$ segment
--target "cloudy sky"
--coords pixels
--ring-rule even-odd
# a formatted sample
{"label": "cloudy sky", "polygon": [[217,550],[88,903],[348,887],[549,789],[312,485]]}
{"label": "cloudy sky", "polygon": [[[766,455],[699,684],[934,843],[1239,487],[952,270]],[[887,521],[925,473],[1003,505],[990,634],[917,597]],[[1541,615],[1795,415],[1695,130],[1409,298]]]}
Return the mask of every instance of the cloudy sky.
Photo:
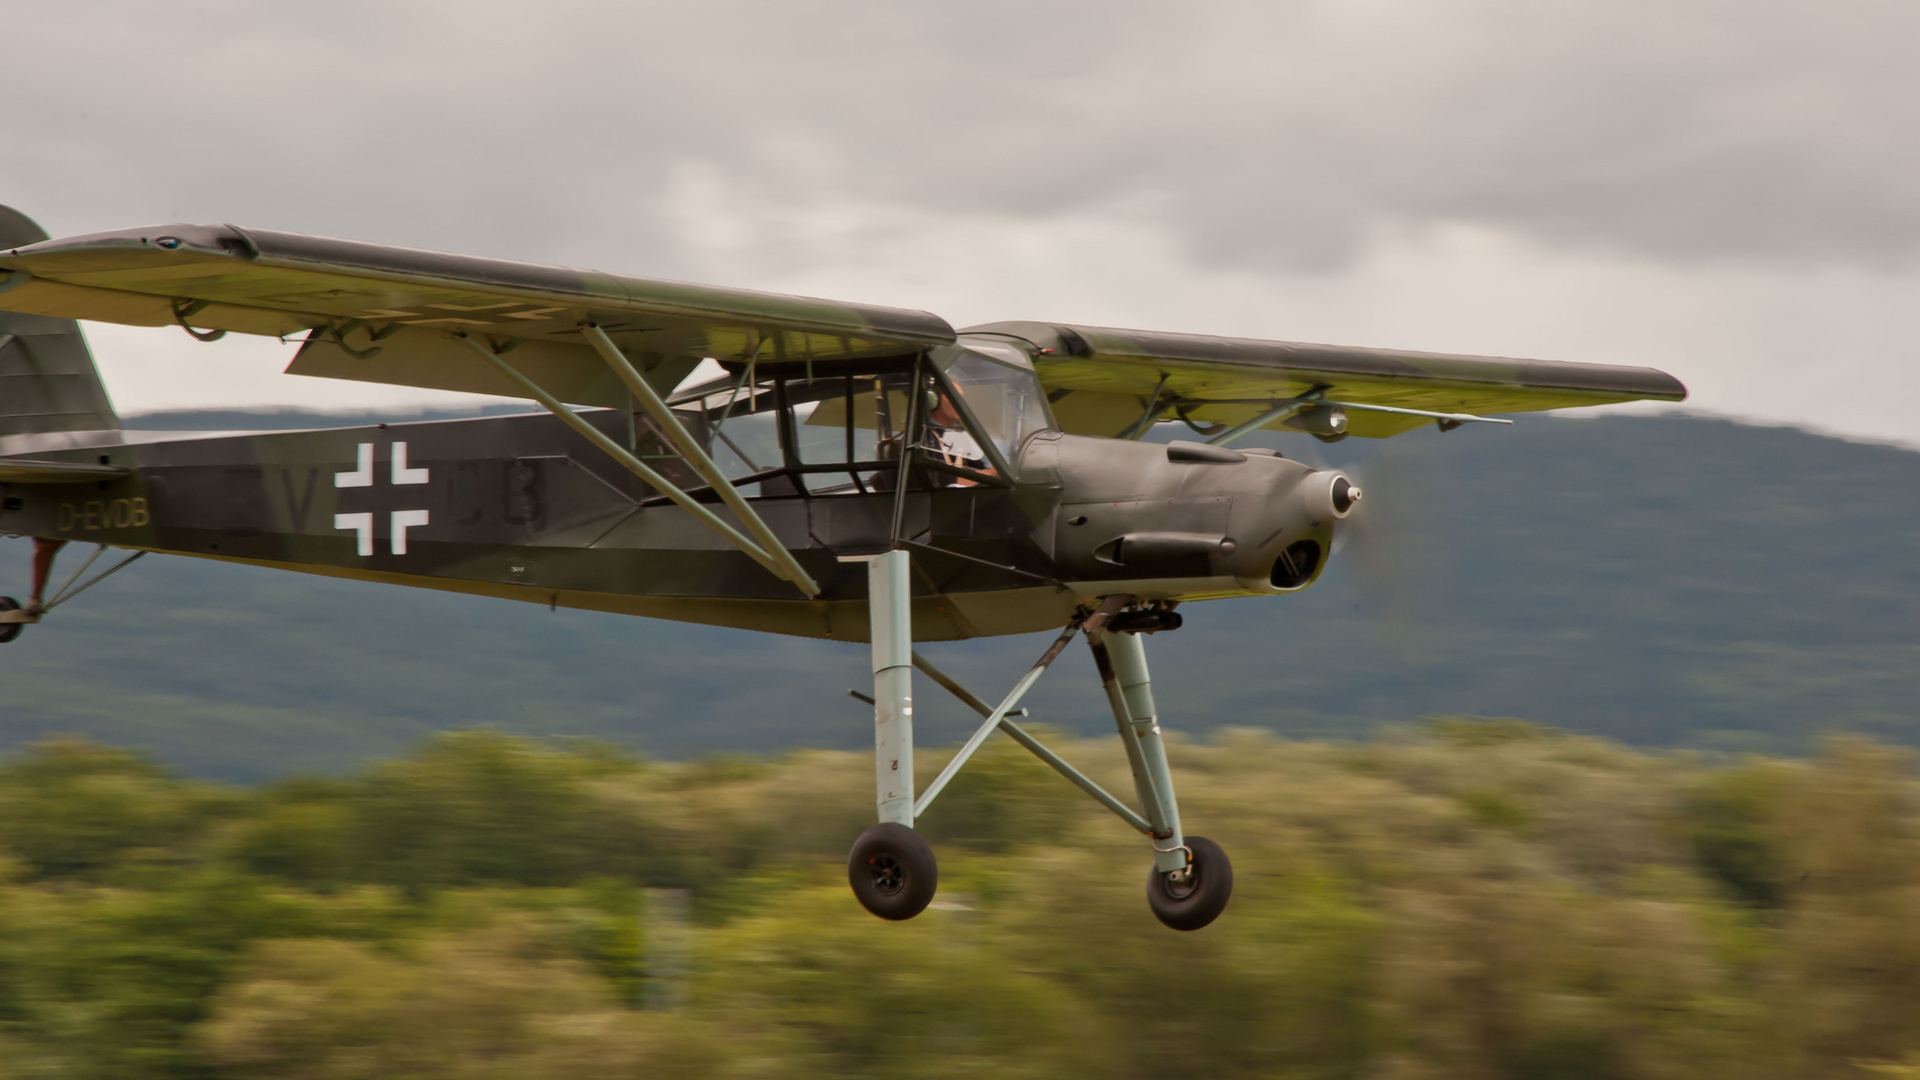
{"label": "cloudy sky", "polygon": [[[1689,383],[1698,410],[1920,445],[1920,63],[1920,7],[1909,0],[1440,0],[1265,0],[1239,4],[1140,2],[481,3],[12,0],[5,15],[9,104],[0,114],[0,196],[60,235],[175,220],[242,224],[928,309],[955,322],[1037,318],[1275,338],[1661,366]],[[199,346],[177,331],[93,327],[92,341],[122,412],[200,405],[402,406],[446,400],[433,393],[279,376],[291,349],[252,338]]]}

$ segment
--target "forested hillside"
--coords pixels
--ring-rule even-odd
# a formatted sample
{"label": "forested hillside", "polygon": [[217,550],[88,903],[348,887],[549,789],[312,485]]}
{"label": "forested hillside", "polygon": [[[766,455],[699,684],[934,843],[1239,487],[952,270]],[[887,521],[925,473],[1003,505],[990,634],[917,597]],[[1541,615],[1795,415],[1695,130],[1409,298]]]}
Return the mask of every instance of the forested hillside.
{"label": "forested hillside", "polygon": [[[1862,742],[1832,744],[1812,762],[1645,752],[1510,722],[1445,721],[1363,742],[1288,742],[1247,730],[1173,748],[1184,819],[1232,853],[1237,891],[1221,921],[1193,935],[1164,930],[1145,905],[1146,849],[1138,837],[1009,743],[993,742],[921,821],[943,860],[936,907],[910,923],[886,924],[862,912],[846,889],[845,848],[872,815],[870,759],[845,751],[653,764],[604,747],[457,734],[339,780],[295,779],[248,791],[180,780],[125,752],[81,744],[40,746],[0,766],[0,1077],[365,1079],[465,1077],[1356,1077],[1755,1080],[1911,1075],[1920,1065],[1920,853],[1909,754]],[[1127,770],[1113,739],[1060,745],[1109,785]],[[690,928],[642,902],[641,885],[690,889]]]}
{"label": "forested hillside", "polygon": [[[1302,437],[1274,436],[1283,452],[1349,463],[1369,488],[1360,529],[1319,584],[1301,596],[1189,605],[1185,630],[1150,639],[1166,724],[1181,731],[1248,725],[1300,736],[1357,736],[1433,713],[1518,716],[1643,744],[1802,752],[1820,732],[1853,731],[1911,745],[1920,733],[1920,453],[1698,418],[1526,419],[1511,428],[1416,432],[1383,444],[1356,439],[1329,448]],[[658,755],[867,744],[871,719],[844,691],[869,680],[862,647],[755,635],[152,556],[1,648],[0,747],[64,731],[152,749],[161,759],[205,776],[252,780],[298,769],[340,770],[367,756],[395,752],[434,730],[479,726],[538,734],[588,734]],[[1041,683],[1031,702],[1044,721],[1087,734],[1109,728],[1090,662],[1079,648]],[[1045,643],[1028,638],[931,646],[928,652],[987,695],[1008,684]],[[231,427],[322,423],[311,415],[145,417],[148,427]],[[972,721],[963,708],[925,694],[922,738],[956,740]],[[25,592],[25,541],[0,542],[0,592]]]}

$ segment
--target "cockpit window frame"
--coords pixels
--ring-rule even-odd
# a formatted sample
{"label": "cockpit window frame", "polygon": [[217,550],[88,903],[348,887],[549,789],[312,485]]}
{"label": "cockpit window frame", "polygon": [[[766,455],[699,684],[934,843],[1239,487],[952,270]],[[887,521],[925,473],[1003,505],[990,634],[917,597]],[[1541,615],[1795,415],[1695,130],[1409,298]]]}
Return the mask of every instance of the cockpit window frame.
{"label": "cockpit window frame", "polygon": [[[1035,434],[1063,431],[1053,412],[1044,385],[1040,383],[1032,355],[1014,339],[997,336],[964,336],[952,345],[929,351],[929,356],[944,382],[951,388],[961,385],[948,371],[964,358],[985,362],[993,367],[1019,373],[1033,381],[1034,401],[1039,410],[1039,424],[1026,430],[1017,440],[1009,438],[999,457],[1018,459],[1024,446]],[[1001,440],[977,414],[963,404],[970,432],[979,440],[994,442],[997,448]],[[964,403],[965,398],[955,398]]]}
{"label": "cockpit window frame", "polygon": [[[696,426],[707,444],[725,438],[724,426],[727,416],[770,408],[776,413],[776,436],[780,449],[780,465],[732,478],[734,486],[762,485],[748,500],[849,496],[885,493],[897,485],[879,480],[882,474],[895,475],[903,463],[897,458],[854,461],[808,462],[801,459],[791,381],[819,383],[864,377],[907,376],[909,408],[897,437],[907,451],[904,461],[911,489],[932,490],[940,487],[928,473],[946,474],[988,487],[1011,488],[1017,476],[987,429],[929,353],[908,356],[829,361],[721,362],[727,374],[675,393],[668,400],[671,407],[699,414]],[[927,409],[916,406],[929,393],[940,395],[953,404],[964,428],[981,449],[993,471],[981,471],[937,458],[921,446],[927,427]],[[809,489],[803,476],[845,472],[853,482],[844,491],[834,487],[824,491]],[[688,490],[704,500],[718,500],[708,487]],[[665,500],[659,495],[642,504]]]}
{"label": "cockpit window frame", "polygon": [[[1016,474],[992,437],[989,429],[979,420],[955,385],[938,363],[930,362],[925,366],[933,378],[938,390],[955,409],[968,433],[980,448],[998,476],[1011,481]],[[962,469],[969,476],[991,479],[984,474],[968,469]]]}

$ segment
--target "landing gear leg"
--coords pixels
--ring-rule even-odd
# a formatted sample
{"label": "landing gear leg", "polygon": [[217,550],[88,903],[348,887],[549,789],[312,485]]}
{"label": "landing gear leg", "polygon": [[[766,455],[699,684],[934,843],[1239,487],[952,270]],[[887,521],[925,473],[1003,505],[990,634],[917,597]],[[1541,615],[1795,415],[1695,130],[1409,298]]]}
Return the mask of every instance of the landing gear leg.
{"label": "landing gear leg", "polygon": [[1232,866],[1219,846],[1204,838],[1184,836],[1152,692],[1143,642],[1139,634],[1102,631],[1090,637],[1090,643],[1133,774],[1137,793],[1150,826],[1155,858],[1148,882],[1149,907],[1164,924],[1176,930],[1197,930],[1213,922],[1225,908],[1232,891]]}
{"label": "landing gear leg", "polygon": [[937,866],[931,849],[914,829],[912,666],[909,553],[895,549],[869,561],[870,616],[874,683],[876,758],[876,804],[880,823],[860,834],[849,856],[849,881],[857,899],[873,914],[891,920],[909,919],[920,913],[933,899],[937,886]]}
{"label": "landing gear leg", "polygon": [[26,610],[37,614],[43,610],[45,591],[56,555],[67,544],[65,540],[35,537],[32,561],[32,590]]}
{"label": "landing gear leg", "polygon": [[24,608],[12,596],[0,596],[0,644],[17,639],[27,623],[37,621],[44,608],[44,594],[55,556],[67,541],[35,537],[32,559],[32,589],[29,600]]}

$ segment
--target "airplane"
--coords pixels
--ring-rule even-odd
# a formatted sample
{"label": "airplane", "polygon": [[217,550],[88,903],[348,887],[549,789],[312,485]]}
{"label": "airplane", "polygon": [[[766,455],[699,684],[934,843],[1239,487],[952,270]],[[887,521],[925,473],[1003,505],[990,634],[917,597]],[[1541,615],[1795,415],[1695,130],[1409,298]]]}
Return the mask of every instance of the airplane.
{"label": "airplane", "polygon": [[[1348,475],[1233,443],[1254,430],[1303,432],[1325,441],[1510,421],[1497,414],[1687,396],[1680,381],[1656,369],[1307,344],[1022,321],[954,328],[935,314],[456,255],[228,225],[169,224],[53,240],[25,215],[0,206],[0,534],[34,538],[30,599],[0,598],[0,641],[150,551],[561,606],[870,644],[874,719],[877,823],[854,840],[847,872],[857,901],[881,919],[912,919],[936,895],[936,856],[913,825],[978,747],[1002,731],[1149,840],[1148,906],[1165,926],[1189,932],[1213,923],[1232,896],[1232,864],[1220,846],[1183,828],[1145,652],[1146,636],[1179,628],[1189,601],[1292,594],[1313,585],[1363,493]],[[532,399],[544,413],[303,431],[191,433],[122,430],[74,320],[178,328],[204,342],[232,332],[302,340],[287,373]],[[1136,806],[1110,793],[1019,725],[1021,699],[1076,636],[1088,642],[1131,769]],[[1044,631],[1058,636],[996,704],[977,696],[917,653],[913,644]],[[913,710],[915,670],[981,714],[980,726],[924,789],[914,782]],[[94,545],[87,562],[48,595],[55,555],[69,542]],[[82,584],[80,579],[109,547],[132,553]],[[1190,439],[1142,440],[1161,423],[1185,425]]]}

